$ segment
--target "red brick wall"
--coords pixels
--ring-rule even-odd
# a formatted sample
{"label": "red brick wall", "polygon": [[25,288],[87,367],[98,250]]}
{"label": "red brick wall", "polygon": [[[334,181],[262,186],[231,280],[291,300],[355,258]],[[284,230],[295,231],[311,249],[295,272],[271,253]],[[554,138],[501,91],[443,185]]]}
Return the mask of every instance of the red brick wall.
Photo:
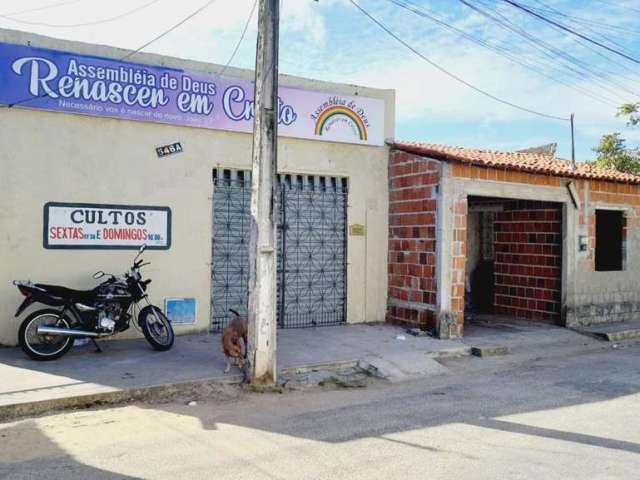
{"label": "red brick wall", "polygon": [[452,259],[451,272],[451,305],[452,323],[446,336],[462,336],[464,326],[465,296],[465,274],[468,203],[467,196],[465,195],[454,200],[453,217]]}
{"label": "red brick wall", "polygon": [[434,329],[434,314],[436,299],[436,290],[435,267],[437,187],[439,180],[439,162],[400,151],[392,151],[390,155],[389,168],[389,192],[390,196],[389,209],[389,304],[387,319],[392,322]]}
{"label": "red brick wall", "polygon": [[495,234],[495,313],[536,320],[560,321],[561,289],[561,280],[562,210],[559,204],[545,202],[523,201],[513,201],[505,203],[504,212],[497,213],[494,226]]}

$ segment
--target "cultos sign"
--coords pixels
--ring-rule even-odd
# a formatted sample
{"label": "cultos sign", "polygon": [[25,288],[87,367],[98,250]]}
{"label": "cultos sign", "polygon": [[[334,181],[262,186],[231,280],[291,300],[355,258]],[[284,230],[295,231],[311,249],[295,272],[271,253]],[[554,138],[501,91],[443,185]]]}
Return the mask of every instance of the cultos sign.
{"label": "cultos sign", "polygon": [[135,249],[146,243],[150,249],[169,249],[171,242],[171,210],[167,207],[131,206],[50,202],[44,206],[44,220],[43,243],[45,248],[54,249],[58,248],[75,249]]}

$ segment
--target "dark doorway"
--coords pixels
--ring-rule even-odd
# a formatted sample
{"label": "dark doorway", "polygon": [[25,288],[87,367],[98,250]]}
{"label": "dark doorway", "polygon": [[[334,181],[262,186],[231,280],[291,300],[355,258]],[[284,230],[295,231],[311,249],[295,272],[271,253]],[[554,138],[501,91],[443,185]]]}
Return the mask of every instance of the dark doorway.
{"label": "dark doorway", "polygon": [[469,203],[467,225],[467,253],[465,265],[466,272],[465,291],[465,311],[468,315],[493,313],[495,279],[494,264],[495,260],[494,227],[496,212],[502,210],[502,204],[489,198],[469,197]]}
{"label": "dark doorway", "polygon": [[562,205],[558,203],[537,201],[469,196],[468,201],[465,294],[465,318],[471,320],[474,316],[490,314],[522,319],[560,323],[561,313],[562,227]]}

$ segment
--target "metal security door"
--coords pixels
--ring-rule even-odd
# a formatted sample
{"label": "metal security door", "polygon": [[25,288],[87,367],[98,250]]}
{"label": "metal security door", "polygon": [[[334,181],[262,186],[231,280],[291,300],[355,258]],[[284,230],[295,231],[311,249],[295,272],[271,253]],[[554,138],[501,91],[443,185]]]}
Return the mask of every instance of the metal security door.
{"label": "metal security door", "polygon": [[229,321],[231,308],[243,315],[247,315],[248,297],[249,255],[248,250],[249,240],[251,184],[249,172],[219,169],[214,171],[214,199],[213,222],[212,266],[211,329],[215,331],[221,330]]}
{"label": "metal security door", "polygon": [[283,328],[290,328],[340,324],[345,322],[346,314],[346,227],[347,181],[343,178],[296,175],[282,175],[279,182],[280,190],[279,266],[278,292],[279,308],[278,323]]}
{"label": "metal security door", "polygon": [[[284,328],[344,324],[346,316],[346,225],[347,181],[341,178],[294,175],[279,175],[278,209],[278,326]],[[211,330],[220,331],[230,319],[230,308],[246,316],[248,303],[248,250],[249,240],[251,184],[249,172],[219,169],[214,172],[214,196],[212,265]]]}

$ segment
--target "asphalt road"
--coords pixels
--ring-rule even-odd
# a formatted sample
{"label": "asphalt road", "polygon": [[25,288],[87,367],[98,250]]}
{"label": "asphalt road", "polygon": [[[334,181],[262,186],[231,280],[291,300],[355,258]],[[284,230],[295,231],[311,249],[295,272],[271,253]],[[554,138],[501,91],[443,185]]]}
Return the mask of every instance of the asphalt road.
{"label": "asphalt road", "polygon": [[506,356],[503,360],[464,359],[448,361],[452,374],[396,384],[377,383],[365,389],[300,392],[264,395],[241,393],[231,388],[191,407],[182,401],[155,405],[142,404],[99,410],[73,412],[0,424],[0,479],[9,479],[373,479],[633,479],[640,479],[640,344],[630,344],[565,357],[539,358],[514,366]]}

